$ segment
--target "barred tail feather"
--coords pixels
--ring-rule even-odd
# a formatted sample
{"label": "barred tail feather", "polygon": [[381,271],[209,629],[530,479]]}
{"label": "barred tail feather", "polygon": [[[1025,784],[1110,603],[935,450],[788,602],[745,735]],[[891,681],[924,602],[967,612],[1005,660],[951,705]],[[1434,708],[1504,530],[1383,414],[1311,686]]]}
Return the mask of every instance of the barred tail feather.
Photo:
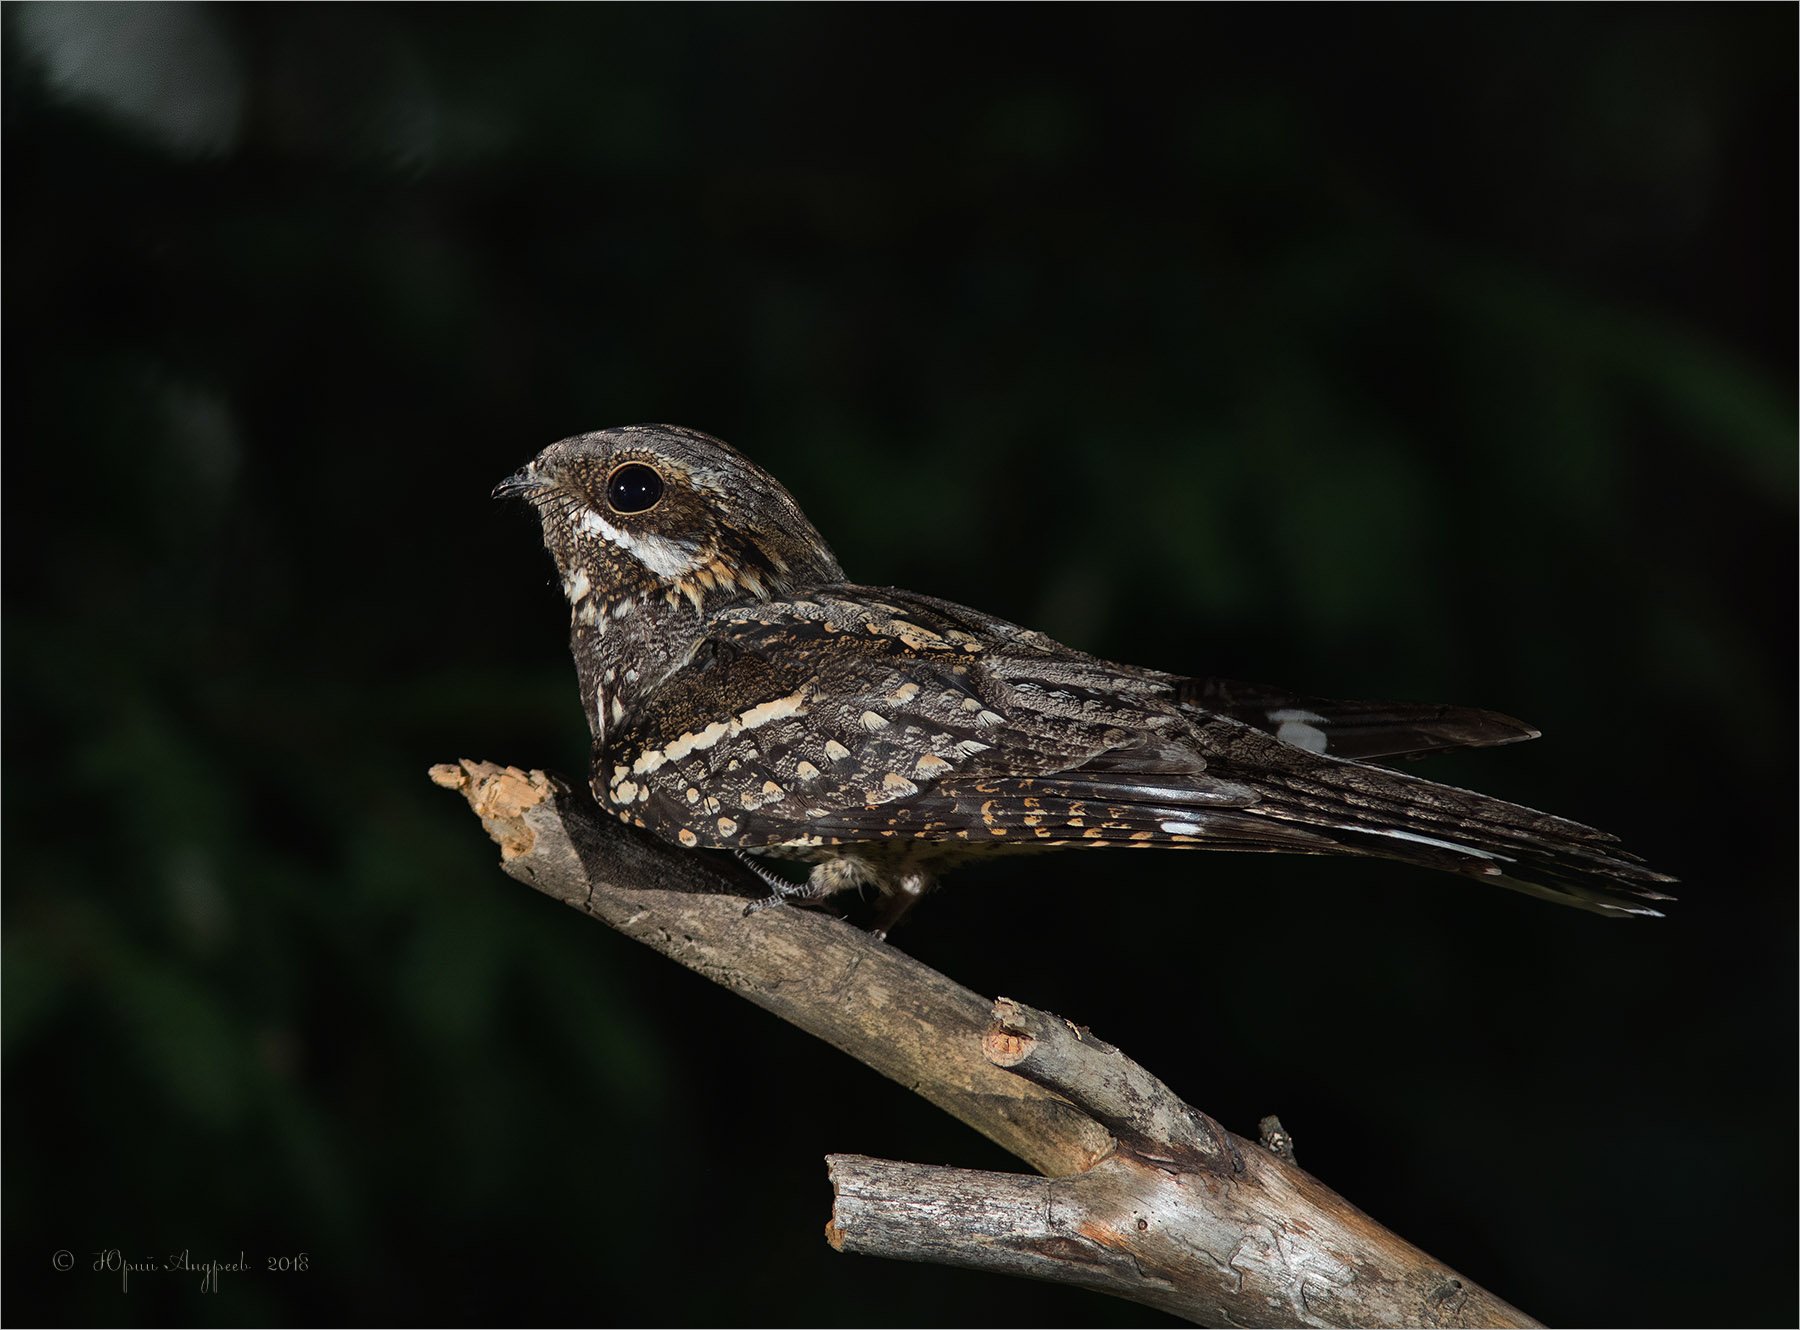
{"label": "barred tail feather", "polygon": [[1347,850],[1462,873],[1546,899],[1614,916],[1658,916],[1650,902],[1673,899],[1660,889],[1674,881],[1618,847],[1616,838],[1595,828],[1490,797],[1382,768],[1306,753],[1225,720],[1200,727],[1219,755],[1209,762],[1209,772],[1223,779],[1238,779],[1256,791],[1257,800],[1243,815],[1308,829]]}
{"label": "barred tail feather", "polygon": [[[1193,791],[1174,781],[1083,769],[1052,777],[949,782],[911,805],[906,822],[880,835],[931,840],[955,838],[993,850],[1075,847],[1181,848],[1381,858],[1463,876],[1612,917],[1655,917],[1671,878],[1650,870],[1599,830],[1463,790],[1291,750],[1317,767],[1303,775],[1254,770],[1233,774],[1223,759],[1209,763],[1206,774],[1220,779]],[[833,821],[826,832],[858,838],[856,828]],[[979,811],[978,824],[968,827],[967,811]],[[1221,797],[1235,787],[1242,800]]]}

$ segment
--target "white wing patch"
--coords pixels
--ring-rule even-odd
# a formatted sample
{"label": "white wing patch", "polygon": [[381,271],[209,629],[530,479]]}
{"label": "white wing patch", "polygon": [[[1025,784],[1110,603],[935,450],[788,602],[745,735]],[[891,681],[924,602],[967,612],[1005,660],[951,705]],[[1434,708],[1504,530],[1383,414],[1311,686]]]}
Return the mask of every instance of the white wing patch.
{"label": "white wing patch", "polygon": [[1271,710],[1267,714],[1270,721],[1277,724],[1276,739],[1313,753],[1325,753],[1329,746],[1326,734],[1319,726],[1326,724],[1326,718],[1318,713],[1302,709],[1291,708]]}

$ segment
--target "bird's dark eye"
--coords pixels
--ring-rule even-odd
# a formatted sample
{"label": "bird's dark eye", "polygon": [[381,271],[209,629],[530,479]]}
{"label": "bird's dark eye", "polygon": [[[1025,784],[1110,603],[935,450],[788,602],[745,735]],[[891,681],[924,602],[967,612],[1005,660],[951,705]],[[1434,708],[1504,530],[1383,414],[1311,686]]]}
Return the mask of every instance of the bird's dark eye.
{"label": "bird's dark eye", "polygon": [[631,514],[643,512],[653,507],[664,494],[664,482],[659,473],[649,465],[638,463],[627,463],[614,470],[608,478],[606,489],[607,502],[616,513]]}

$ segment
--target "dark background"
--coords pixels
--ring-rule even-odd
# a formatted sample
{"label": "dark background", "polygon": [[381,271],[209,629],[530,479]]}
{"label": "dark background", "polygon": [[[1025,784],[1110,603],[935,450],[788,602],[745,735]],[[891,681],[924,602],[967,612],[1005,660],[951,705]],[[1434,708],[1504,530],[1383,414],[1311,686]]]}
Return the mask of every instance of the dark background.
{"label": "dark background", "polygon": [[[1229,856],[1063,857],[965,872],[895,939],[957,980],[1089,1023],[1237,1131],[1279,1111],[1310,1171],[1434,1254],[1553,1324],[1793,1324],[1795,1306],[1795,12],[1791,6],[1269,8],[213,7],[7,6],[5,16],[5,1319],[12,1323],[611,1322],[1137,1324],[1156,1318],[1097,1295],[831,1253],[824,1153],[1016,1168],[963,1126],[743,1002],[508,881],[462,801],[427,784],[427,765],[465,755],[579,773],[586,751],[559,595],[528,513],[488,502],[492,483],[564,434],[661,419],[721,434],[784,479],[855,577],[969,601],[1114,658],[1332,693],[1459,700],[1524,715],[1547,733],[1537,744],[1432,762],[1427,772],[1606,826],[1685,883],[1667,921],[1624,925],[1398,866]],[[132,1260],[249,1258],[213,1297],[188,1275],[93,1273],[107,1248]],[[308,1271],[269,1273],[267,1258],[305,1252]]]}

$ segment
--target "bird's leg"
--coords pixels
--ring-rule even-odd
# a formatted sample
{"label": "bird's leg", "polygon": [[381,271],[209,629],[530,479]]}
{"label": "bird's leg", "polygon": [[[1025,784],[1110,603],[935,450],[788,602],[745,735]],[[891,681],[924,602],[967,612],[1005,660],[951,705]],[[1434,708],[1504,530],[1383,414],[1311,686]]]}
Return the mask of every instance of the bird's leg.
{"label": "bird's leg", "polygon": [[892,889],[884,892],[881,908],[876,917],[871,933],[879,941],[884,941],[891,930],[934,884],[930,875],[915,870],[899,874]]}
{"label": "bird's leg", "polygon": [[747,916],[770,907],[794,901],[807,901],[819,898],[828,893],[829,888],[821,885],[817,874],[811,875],[804,883],[794,883],[782,877],[753,856],[740,849],[734,851],[734,856],[772,889],[772,895],[750,902],[742,912]]}

